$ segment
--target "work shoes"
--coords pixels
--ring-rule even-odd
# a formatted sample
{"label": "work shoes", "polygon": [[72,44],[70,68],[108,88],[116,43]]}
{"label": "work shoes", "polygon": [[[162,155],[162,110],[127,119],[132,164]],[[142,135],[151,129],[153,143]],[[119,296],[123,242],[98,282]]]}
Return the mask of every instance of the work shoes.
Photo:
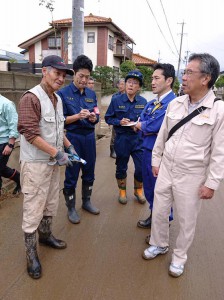
{"label": "work shoes", "polygon": [[147,229],[151,228],[151,216],[149,217],[145,220],[140,220],[137,222],[137,226],[141,228]]}
{"label": "work shoes", "polygon": [[167,253],[169,249],[167,245],[167,247],[151,246],[150,247],[146,249],[143,253],[143,258],[149,260],[154,258],[158,255]]}
{"label": "work shoes", "polygon": [[182,275],[184,271],[184,265],[180,265],[172,263],[171,263],[169,267],[169,275],[173,276],[174,277],[178,277]]}

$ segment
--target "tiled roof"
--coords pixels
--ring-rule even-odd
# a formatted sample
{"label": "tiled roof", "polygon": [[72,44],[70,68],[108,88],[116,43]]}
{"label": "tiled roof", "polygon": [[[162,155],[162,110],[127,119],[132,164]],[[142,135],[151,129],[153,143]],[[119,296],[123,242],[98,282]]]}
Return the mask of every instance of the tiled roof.
{"label": "tiled roof", "polygon": [[158,62],[153,60],[140,55],[140,54],[133,53],[132,56],[132,61],[137,65],[146,65],[146,66],[155,64],[156,63]]}
{"label": "tiled roof", "polygon": [[[110,18],[102,17],[100,16],[96,16],[91,14],[89,15],[84,17],[84,23],[112,23],[112,19]],[[68,24],[72,23],[72,18],[69,18],[65,19],[57,20],[53,21],[53,23],[58,24]]]}

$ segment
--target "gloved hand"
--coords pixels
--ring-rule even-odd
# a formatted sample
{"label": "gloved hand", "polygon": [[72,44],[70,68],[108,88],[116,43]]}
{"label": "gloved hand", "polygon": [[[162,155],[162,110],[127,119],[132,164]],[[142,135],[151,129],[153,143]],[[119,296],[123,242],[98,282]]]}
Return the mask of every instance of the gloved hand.
{"label": "gloved hand", "polygon": [[73,154],[78,155],[76,151],[75,150],[74,146],[72,144],[66,149],[69,154],[73,155],[75,155]]}
{"label": "gloved hand", "polygon": [[55,158],[57,161],[58,165],[63,166],[61,165],[72,166],[72,162],[69,159],[69,154],[61,151],[58,151],[55,157]]}

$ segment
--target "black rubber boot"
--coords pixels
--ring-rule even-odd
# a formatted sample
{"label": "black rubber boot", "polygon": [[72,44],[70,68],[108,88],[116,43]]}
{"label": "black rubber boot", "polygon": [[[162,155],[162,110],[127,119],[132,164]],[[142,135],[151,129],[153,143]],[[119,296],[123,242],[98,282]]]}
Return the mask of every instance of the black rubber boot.
{"label": "black rubber boot", "polygon": [[40,223],[40,224],[38,228],[39,238],[39,243],[46,245],[52,248],[59,249],[63,249],[67,247],[67,244],[63,241],[55,238],[52,233],[51,229],[52,221],[52,217],[50,216],[44,216]]}
{"label": "black rubber boot", "polygon": [[116,158],[116,154],[114,148],[114,146],[110,146],[110,157],[114,158],[115,160]]}
{"label": "black rubber boot", "polygon": [[96,215],[100,213],[100,210],[92,205],[90,201],[90,199],[92,192],[92,188],[93,188],[92,184],[82,183],[82,202],[83,200],[82,208],[91,213]]}
{"label": "black rubber boot", "polygon": [[16,186],[13,191],[14,196],[15,194],[19,194],[21,192],[20,177],[20,173],[17,171],[15,171],[15,173],[13,177],[10,179],[16,182]]}
{"label": "black rubber boot", "polygon": [[65,196],[66,205],[68,209],[68,213],[67,213],[69,221],[74,224],[76,224],[80,223],[80,218],[75,208],[76,200],[76,198],[75,189],[68,189],[64,188],[63,190],[64,198]]}
{"label": "black rubber boot", "polygon": [[34,233],[24,233],[25,247],[26,251],[27,267],[27,271],[30,277],[34,278],[32,279],[37,279],[41,277],[42,270],[40,262],[37,254],[36,243],[36,231],[32,232]]}

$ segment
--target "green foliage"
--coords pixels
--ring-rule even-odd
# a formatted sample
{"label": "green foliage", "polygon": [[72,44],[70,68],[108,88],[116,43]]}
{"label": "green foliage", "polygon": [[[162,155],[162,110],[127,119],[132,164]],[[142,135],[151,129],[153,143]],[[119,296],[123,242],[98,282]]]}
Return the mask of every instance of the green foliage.
{"label": "green foliage", "polygon": [[102,95],[107,95],[112,94],[117,91],[117,88],[114,87],[114,83],[116,77],[117,79],[117,71],[114,71],[114,69],[110,67],[106,66],[96,66],[94,71],[93,71],[91,75],[99,82],[101,83]]}
{"label": "green foliage", "polygon": [[219,88],[224,87],[224,76],[219,76],[219,77],[216,82],[215,85],[216,88]]}
{"label": "green foliage", "polygon": [[174,81],[173,88],[173,92],[177,95],[179,90],[180,84],[176,76]]}
{"label": "green foliage", "polygon": [[151,91],[151,86],[153,70],[150,67],[146,66],[139,66],[138,69],[143,75],[144,80],[143,81],[143,88],[144,90],[148,90]]}
{"label": "green foliage", "polygon": [[132,71],[132,70],[136,69],[136,66],[134,62],[129,60],[126,61],[122,63],[121,62],[120,69],[121,73],[121,77],[124,78],[127,76],[128,72]]}
{"label": "green foliage", "polygon": [[52,4],[56,1],[52,0],[47,0],[49,1],[45,0],[39,0],[39,6],[44,6],[52,13],[54,9],[54,4]]}

